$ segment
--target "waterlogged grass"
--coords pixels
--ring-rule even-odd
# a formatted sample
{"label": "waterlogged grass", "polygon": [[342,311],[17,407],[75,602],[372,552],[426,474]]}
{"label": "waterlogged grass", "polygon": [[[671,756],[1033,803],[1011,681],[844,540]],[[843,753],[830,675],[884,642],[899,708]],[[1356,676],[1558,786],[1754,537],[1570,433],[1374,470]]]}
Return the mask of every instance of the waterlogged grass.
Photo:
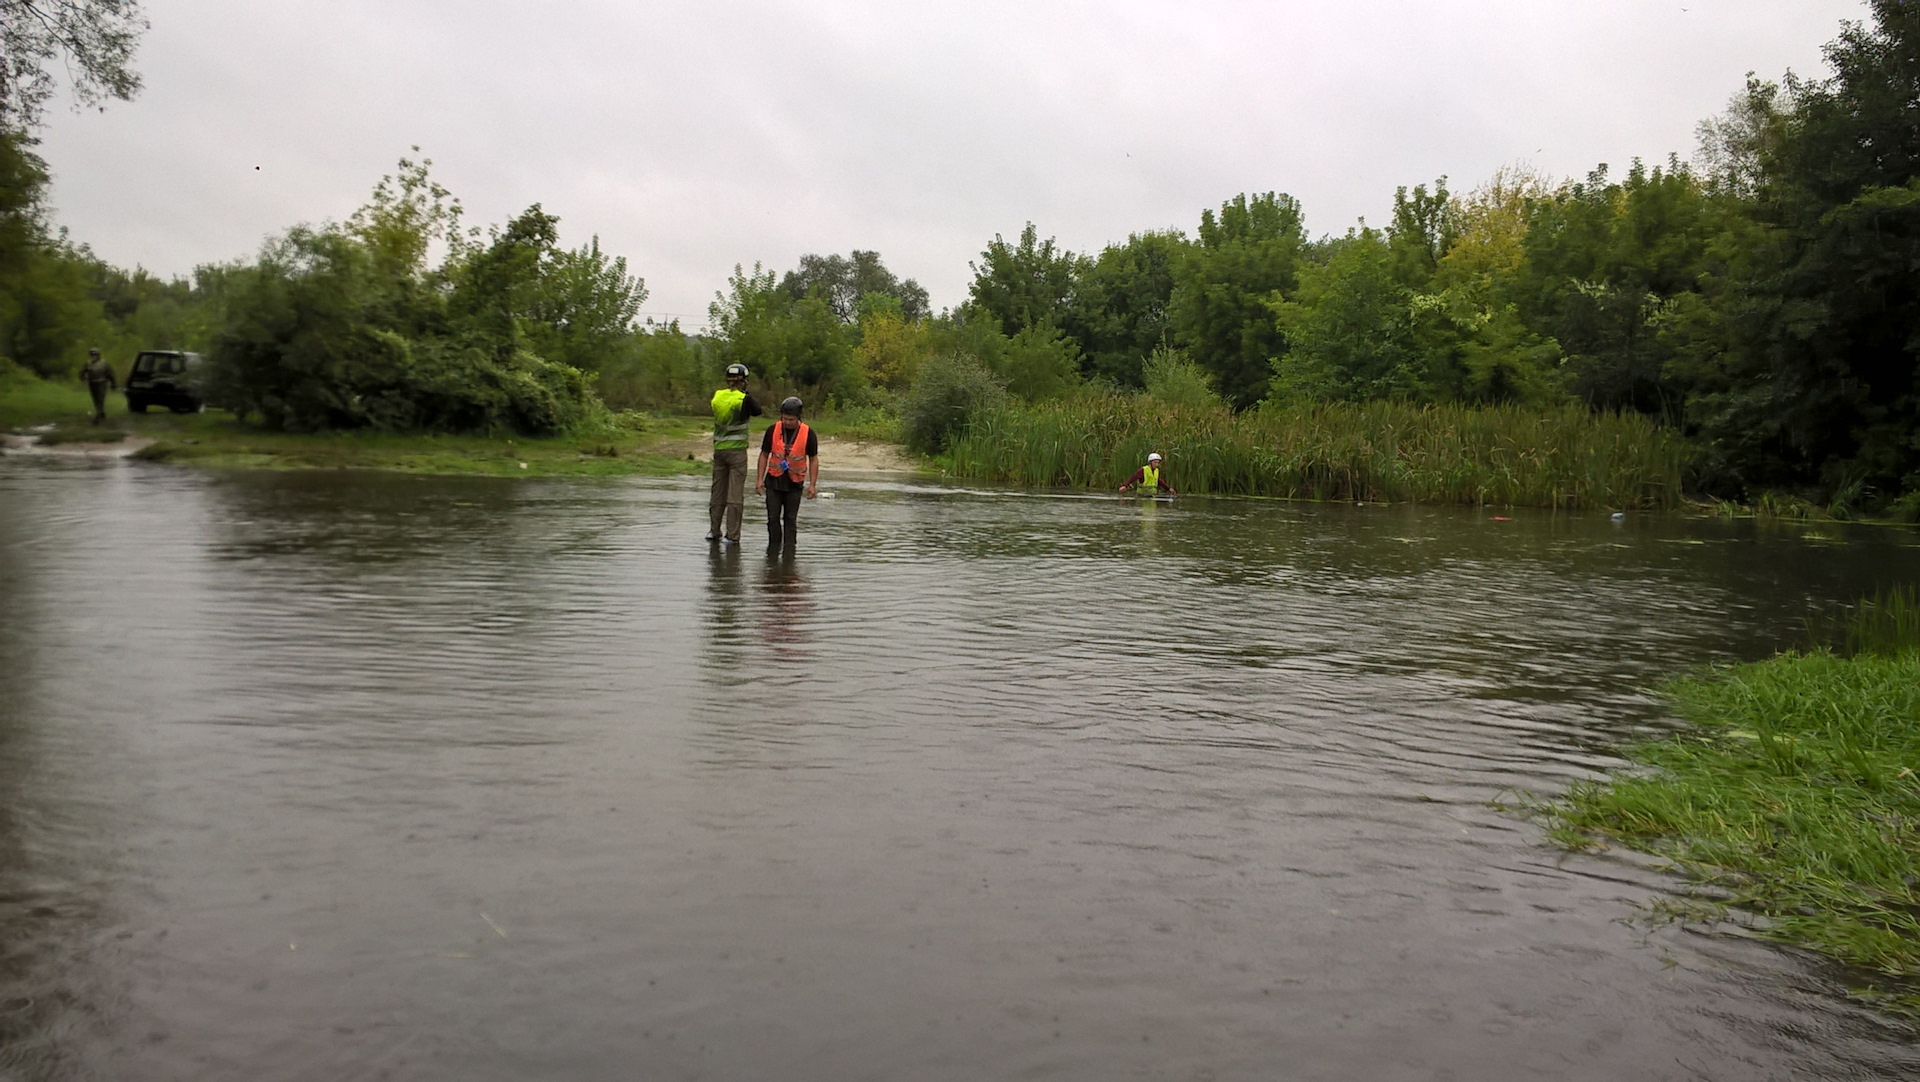
{"label": "waterlogged grass", "polygon": [[1628,750],[1639,771],[1573,787],[1562,800],[1543,807],[1553,840],[1577,848],[1613,843],[1659,855],[1718,891],[1725,904],[1764,915],[1761,932],[1894,979],[1868,992],[1906,1013],[1920,1013],[1920,754],[1920,640],[1914,592],[1907,589],[1864,603],[1843,639],[1860,651],[1849,656],[1818,648],[1685,679],[1669,689],[1690,730]]}
{"label": "waterlogged grass", "polygon": [[630,439],[493,439],[477,437],[359,433],[287,434],[248,428],[227,420],[206,426],[193,426],[166,436],[134,454],[134,458],[208,467],[287,469],[372,469],[412,473],[511,476],[591,476],[666,475],[707,472],[709,464],[675,455],[642,450]]}
{"label": "waterlogged grass", "polygon": [[1237,415],[1219,406],[1168,406],[1145,396],[1121,395],[1018,407],[979,418],[949,448],[946,466],[956,476],[1034,486],[1116,487],[1154,450],[1166,455],[1170,480],[1180,491],[1300,499],[1577,508],[1669,508],[1681,505],[1681,474],[1693,451],[1685,441],[1636,415],[1598,415],[1578,406],[1553,411],[1503,407],[1416,406],[1388,402],[1275,406]]}

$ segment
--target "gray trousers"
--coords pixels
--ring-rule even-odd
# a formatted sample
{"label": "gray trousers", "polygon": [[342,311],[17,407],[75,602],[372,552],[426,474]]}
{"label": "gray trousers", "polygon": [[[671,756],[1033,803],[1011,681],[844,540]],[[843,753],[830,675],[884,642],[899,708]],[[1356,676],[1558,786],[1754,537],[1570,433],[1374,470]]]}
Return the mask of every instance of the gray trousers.
{"label": "gray trousers", "polygon": [[[713,468],[709,507],[711,536],[723,536],[730,541],[738,542],[741,530],[748,454],[746,449],[718,450],[713,453]],[[723,515],[725,530],[722,534]]]}

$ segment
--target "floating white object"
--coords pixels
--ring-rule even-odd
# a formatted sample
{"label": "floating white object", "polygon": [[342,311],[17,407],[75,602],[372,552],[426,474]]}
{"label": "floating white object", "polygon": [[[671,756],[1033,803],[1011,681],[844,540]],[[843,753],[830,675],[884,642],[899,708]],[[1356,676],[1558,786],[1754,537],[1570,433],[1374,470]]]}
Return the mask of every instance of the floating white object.
{"label": "floating white object", "polygon": [[1624,520],[1625,516],[1624,512],[1615,512],[1610,515],[1612,520],[1617,521]]}
{"label": "floating white object", "polygon": [[518,468],[523,469],[527,469],[529,465],[525,462],[518,462]]}
{"label": "floating white object", "polygon": [[824,493],[818,493],[819,497],[825,499],[831,499],[835,498],[835,493],[831,492]]}

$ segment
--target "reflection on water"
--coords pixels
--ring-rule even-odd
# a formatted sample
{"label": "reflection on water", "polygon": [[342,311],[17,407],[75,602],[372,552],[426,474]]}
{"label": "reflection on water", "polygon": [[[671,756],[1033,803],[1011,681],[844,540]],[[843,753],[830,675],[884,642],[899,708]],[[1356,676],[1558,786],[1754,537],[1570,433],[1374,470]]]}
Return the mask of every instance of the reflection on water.
{"label": "reflection on water", "polygon": [[1809,611],[1915,575],[1920,551],[1911,532],[1652,518],[1601,519],[1197,500],[1163,503],[849,482],[811,513],[806,554],[772,559],[704,545],[704,495],[692,484],[190,473],[131,464],[85,469],[7,462],[0,477],[0,1078],[1159,1077],[1903,1077],[1920,1068],[1907,1032],[1846,1003],[1832,968],[1748,939],[1627,921],[1668,880],[1626,858],[1564,857],[1487,802],[1509,789],[1550,790],[1609,765],[1618,739],[1670,723],[1647,687],[1687,666],[1761,655],[1796,638]]}

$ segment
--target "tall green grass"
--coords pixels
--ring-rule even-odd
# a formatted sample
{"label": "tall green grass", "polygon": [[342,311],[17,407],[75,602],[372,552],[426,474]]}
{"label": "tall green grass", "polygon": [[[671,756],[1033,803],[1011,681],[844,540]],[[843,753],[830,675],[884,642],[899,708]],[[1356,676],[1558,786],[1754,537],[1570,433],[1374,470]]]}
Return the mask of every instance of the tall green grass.
{"label": "tall green grass", "polygon": [[1899,979],[1887,1002],[1912,1014],[1920,1008],[1920,873],[1920,618],[1920,598],[1908,587],[1863,602],[1837,630],[1847,653],[1821,648],[1687,678],[1668,689],[1690,730],[1632,748],[1626,753],[1643,770],[1573,787],[1562,800],[1545,806],[1552,838],[1573,848],[1611,842],[1668,857],[1681,869],[1723,890],[1725,903],[1766,915],[1765,933]]}
{"label": "tall green grass", "polygon": [[[0,430],[44,423],[85,423],[92,414],[91,400],[85,385],[76,380],[69,382],[56,382],[45,380],[4,359],[0,359]],[[108,397],[109,414],[124,413],[124,397],[116,393]]]}
{"label": "tall green grass", "polygon": [[1154,450],[1167,456],[1170,483],[1185,492],[1326,500],[1403,501],[1562,508],[1668,508],[1681,501],[1681,474],[1693,451],[1683,439],[1637,415],[1603,415],[1576,406],[1551,411],[1513,407],[1419,406],[1380,401],[1359,404],[1269,405],[1241,415],[1217,405],[1170,405],[1139,395],[1110,395],[1015,407],[977,417],[948,447],[948,468],[957,476],[1035,486],[1116,487]]}

